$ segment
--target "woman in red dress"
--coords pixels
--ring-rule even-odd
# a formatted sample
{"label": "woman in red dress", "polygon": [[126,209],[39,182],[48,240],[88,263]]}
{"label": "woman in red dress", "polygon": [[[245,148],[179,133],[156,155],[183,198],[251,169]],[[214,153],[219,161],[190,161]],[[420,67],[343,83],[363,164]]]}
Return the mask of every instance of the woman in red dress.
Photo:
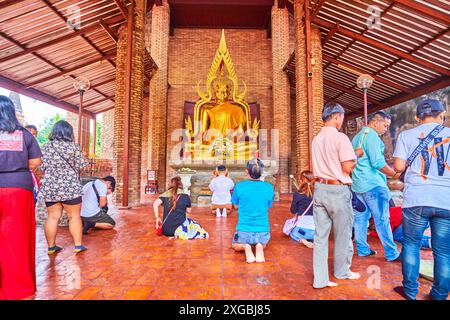
{"label": "woman in red dress", "polygon": [[35,209],[33,195],[33,182],[30,170],[34,169],[40,164],[42,154],[37,142],[31,133],[21,126],[17,119],[13,102],[5,96],[0,96],[0,300],[23,299],[34,294],[36,290],[35,261]]}

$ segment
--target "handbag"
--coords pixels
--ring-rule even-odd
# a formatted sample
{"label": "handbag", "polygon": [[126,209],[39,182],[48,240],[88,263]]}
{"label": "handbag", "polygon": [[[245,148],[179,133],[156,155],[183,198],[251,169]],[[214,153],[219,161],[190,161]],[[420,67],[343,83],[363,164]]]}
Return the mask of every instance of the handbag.
{"label": "handbag", "polygon": [[421,142],[420,143],[408,158],[406,162],[406,166],[405,170],[401,173],[398,180],[404,183],[404,181],[407,169],[411,165],[418,155],[422,153],[422,152],[428,145],[445,127],[441,125],[437,125],[427,136],[425,139],[421,140]]}
{"label": "handbag", "polygon": [[313,201],[311,201],[311,203],[309,205],[302,214],[300,217],[297,213],[295,217],[286,220],[286,221],[283,228],[283,233],[288,236],[289,236],[291,232],[295,227],[297,223],[299,218],[304,216],[309,210],[313,204]]}
{"label": "handbag", "polygon": [[[175,207],[170,210],[163,222],[158,224],[158,227],[156,231],[156,235],[158,236],[162,236],[162,228],[167,219],[173,210],[175,209],[176,205],[175,206]],[[174,202],[177,202],[179,200],[180,196],[181,195],[178,195],[176,201]]]}

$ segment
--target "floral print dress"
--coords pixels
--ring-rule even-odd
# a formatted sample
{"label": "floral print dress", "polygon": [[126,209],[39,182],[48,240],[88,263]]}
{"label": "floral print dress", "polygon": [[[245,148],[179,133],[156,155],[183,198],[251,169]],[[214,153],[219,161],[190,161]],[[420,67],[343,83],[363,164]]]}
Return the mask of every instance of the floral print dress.
{"label": "floral print dress", "polygon": [[84,155],[80,146],[74,142],[58,141],[52,141],[42,146],[42,154],[43,152],[42,162],[38,169],[44,172],[44,176],[41,181],[41,185],[39,197],[46,202],[61,202],[74,199],[82,195],[82,185],[79,176],[79,171],[88,165],[88,162]]}

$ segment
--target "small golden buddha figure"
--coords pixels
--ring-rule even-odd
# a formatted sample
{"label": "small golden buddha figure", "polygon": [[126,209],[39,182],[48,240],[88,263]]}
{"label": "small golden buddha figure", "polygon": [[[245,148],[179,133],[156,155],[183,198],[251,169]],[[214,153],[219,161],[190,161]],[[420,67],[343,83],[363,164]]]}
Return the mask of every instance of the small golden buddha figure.
{"label": "small golden buddha figure", "polygon": [[239,106],[230,102],[229,99],[231,91],[230,86],[226,83],[217,82],[214,89],[216,100],[215,105],[208,106],[203,110],[201,118],[202,128],[202,135],[206,133],[209,130],[216,130],[221,133],[222,137],[226,137],[230,133],[230,129],[233,133],[233,136],[237,134],[241,134],[245,132],[246,128],[246,116],[242,108]]}

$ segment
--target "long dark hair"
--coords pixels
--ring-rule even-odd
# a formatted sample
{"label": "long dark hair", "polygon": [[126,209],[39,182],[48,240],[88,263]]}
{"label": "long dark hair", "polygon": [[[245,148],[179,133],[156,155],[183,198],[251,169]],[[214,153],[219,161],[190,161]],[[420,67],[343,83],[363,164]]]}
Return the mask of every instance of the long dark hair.
{"label": "long dark hair", "polygon": [[74,141],[74,137],[73,128],[68,122],[64,120],[59,120],[61,121],[56,122],[53,127],[51,132],[47,138],[51,141],[61,141],[72,142]]}
{"label": "long dark hair", "polygon": [[300,176],[301,180],[301,185],[299,189],[299,192],[304,194],[309,197],[312,198],[314,190],[314,176],[312,172],[307,170],[301,172]]}
{"label": "long dark hair", "polygon": [[19,122],[16,115],[15,110],[15,106],[12,100],[4,95],[0,95],[0,131],[5,131],[9,133],[12,133],[17,130],[23,130],[22,126]]}
{"label": "long dark hair", "polygon": [[169,210],[173,210],[176,207],[178,194],[178,189],[183,189],[183,185],[180,177],[178,175],[170,180],[170,182],[168,190],[170,192],[171,196],[170,201],[171,205],[171,209]]}

